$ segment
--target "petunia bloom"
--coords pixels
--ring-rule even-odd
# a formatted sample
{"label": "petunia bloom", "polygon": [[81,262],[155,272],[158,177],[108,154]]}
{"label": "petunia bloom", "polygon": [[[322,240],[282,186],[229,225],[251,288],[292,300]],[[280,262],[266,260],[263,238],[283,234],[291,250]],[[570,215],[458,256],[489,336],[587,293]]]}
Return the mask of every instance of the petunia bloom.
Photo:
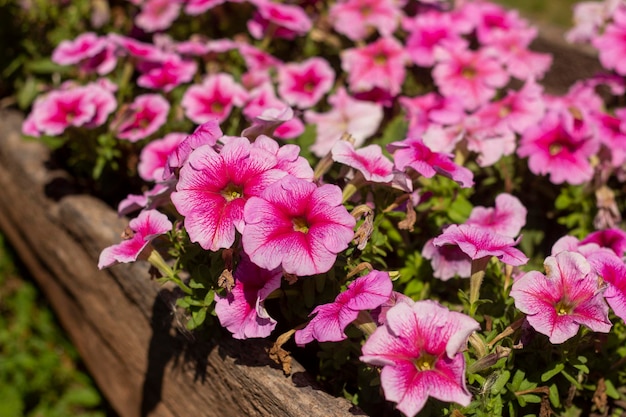
{"label": "petunia bloom", "polygon": [[446,281],[456,276],[463,278],[469,278],[471,275],[472,260],[458,245],[452,245],[434,246],[433,239],[429,239],[425,244],[422,250],[422,256],[426,259],[430,260],[433,270],[433,276],[443,281]]}
{"label": "petunia bloom", "polygon": [[169,102],[162,96],[158,94],[144,94],[136,97],[132,103],[123,111],[119,111],[113,123],[118,138],[127,140],[131,142],[136,142],[149,136],[157,131],[161,126],[165,124],[170,108]]}
{"label": "petunia bloom", "polygon": [[333,160],[358,170],[367,181],[382,183],[390,182],[394,178],[393,167],[393,163],[386,157],[382,154],[382,150],[379,145],[373,144],[359,149],[355,149],[353,144],[347,141],[341,140],[335,144],[332,150],[332,156]]}
{"label": "petunia bloom", "polygon": [[313,310],[311,315],[315,315],[305,328],[295,331],[295,341],[300,347],[314,340],[321,342],[338,341],[344,340],[348,337],[344,333],[346,327],[358,317],[359,311],[375,309],[388,301],[392,293],[393,286],[388,273],[375,270],[353,281],[344,292],[340,293],[332,303],[320,305]]}
{"label": "petunia bloom", "polygon": [[362,349],[361,361],[369,364],[383,367],[380,376],[382,388],[386,399],[396,403],[399,410],[408,416],[415,416],[424,406],[429,396],[445,402],[454,402],[464,406],[469,405],[472,397],[466,386],[465,377],[465,359],[462,351],[471,333],[480,329],[479,324],[473,319],[461,313],[451,311],[434,301],[427,300],[417,302],[412,305],[405,303],[398,303],[387,311],[385,324],[377,329],[367,340]]}
{"label": "petunia bloom", "polygon": [[110,246],[106,248],[101,252],[98,263],[98,268],[101,269],[111,266],[117,263],[128,263],[136,261],[152,240],[160,235],[164,234],[172,229],[172,223],[168,220],[167,216],[155,210],[145,210],[140,213],[138,217],[131,220],[128,227],[123,236],[125,239],[121,243]]}
{"label": "petunia bloom", "polygon": [[607,286],[603,295],[608,304],[617,316],[626,322],[626,266],[622,259],[610,252],[599,251],[592,254],[587,258],[590,264],[599,276]]}
{"label": "petunia bloom", "polygon": [[[181,168],[176,190],[171,197],[176,209],[185,217],[184,224],[191,240],[200,244],[204,249],[215,251],[221,248],[230,248],[234,242],[236,229],[241,233],[244,228],[243,212],[245,203],[250,197],[258,195],[267,187],[287,173],[274,168],[277,162],[276,157],[264,149],[252,146],[246,137],[234,137],[225,142],[219,154],[210,146],[204,145],[192,151],[185,165]],[[264,269],[275,269],[276,265]]]}
{"label": "petunia bloom", "polygon": [[229,116],[232,110],[233,106],[242,106],[247,98],[247,93],[234,79],[230,74],[222,73],[207,76],[202,84],[190,86],[185,93],[181,101],[186,117],[198,124],[204,123],[212,119],[216,119],[221,123]]}
{"label": "petunia bloom", "polygon": [[282,270],[278,268],[270,271],[260,268],[251,262],[248,257],[244,254],[233,275],[236,284],[225,297],[215,296],[215,311],[221,325],[231,332],[235,339],[262,338],[269,336],[275,327],[277,322],[268,313],[264,306],[264,301],[269,294],[280,287],[282,275]]}
{"label": "petunia bloom", "polygon": [[318,57],[313,57],[299,63],[290,63],[282,65],[278,69],[278,94],[289,104],[301,108],[309,108],[314,106],[332,87],[335,78],[335,74],[329,63],[325,59]]}
{"label": "petunia bloom", "polygon": [[169,28],[178,16],[182,7],[181,2],[168,0],[145,0],[141,5],[141,11],[135,18],[136,25],[147,32],[153,32]]}
{"label": "petunia bloom", "polygon": [[142,150],[139,158],[139,162],[137,168],[139,176],[146,181],[154,181],[158,182],[164,180],[165,171],[167,162],[169,156],[188,135],[184,133],[172,132],[160,139],[154,140],[147,144]]}
{"label": "petunia bloom", "polygon": [[536,271],[530,271],[519,278],[514,282],[510,295],[514,298],[516,307],[527,315],[527,321],[537,332],[547,335],[552,343],[559,344],[575,336],[581,324],[594,331],[606,333],[610,331],[611,324],[608,318],[608,306],[604,301],[602,292],[598,287],[598,280],[590,265],[581,254],[567,251],[563,251],[554,256],[547,257],[544,263],[546,275]]}
{"label": "petunia bloom", "polygon": [[329,18],[335,31],[344,35],[354,41],[363,40],[375,29],[383,36],[391,36],[397,27],[401,14],[400,8],[398,3],[391,0],[344,0],[333,3],[329,10]]}
{"label": "petunia bloom", "polygon": [[521,228],[525,225],[526,221],[527,210],[517,197],[506,193],[502,193],[497,196],[495,200],[495,208],[488,208],[480,206],[474,207],[466,223],[472,225],[479,226],[497,233],[514,238],[520,233]]}
{"label": "petunia bloom", "polygon": [[326,184],[319,187],[308,181],[288,175],[264,190],[260,196],[250,197],[244,208],[245,229],[242,238],[243,248],[253,262],[265,269],[272,269],[281,265],[287,273],[304,276],[327,272],[334,264],[338,253],[347,248],[354,235],[355,220],[343,206],[341,189],[334,185]]}

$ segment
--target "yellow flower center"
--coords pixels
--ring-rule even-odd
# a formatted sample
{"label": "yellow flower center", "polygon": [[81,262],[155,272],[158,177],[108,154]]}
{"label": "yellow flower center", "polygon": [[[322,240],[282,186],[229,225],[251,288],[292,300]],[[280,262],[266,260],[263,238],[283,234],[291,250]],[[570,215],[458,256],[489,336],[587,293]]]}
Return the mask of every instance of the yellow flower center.
{"label": "yellow flower center", "polygon": [[304,233],[308,233],[309,227],[308,223],[307,223],[306,219],[305,219],[301,217],[297,217],[292,220],[293,228],[293,230],[299,232]]}
{"label": "yellow flower center", "polygon": [[243,192],[242,187],[236,185],[231,183],[230,183],[221,191],[221,195],[229,202],[234,200],[243,196]]}
{"label": "yellow flower center", "polygon": [[561,300],[555,305],[555,309],[557,313],[557,315],[561,316],[565,315],[570,314],[572,310],[572,306],[570,304],[563,300]]}
{"label": "yellow flower center", "polygon": [[419,371],[425,371],[429,370],[434,369],[434,365],[436,360],[436,357],[432,355],[426,353],[422,353],[419,358],[416,359],[414,363],[416,367]]}

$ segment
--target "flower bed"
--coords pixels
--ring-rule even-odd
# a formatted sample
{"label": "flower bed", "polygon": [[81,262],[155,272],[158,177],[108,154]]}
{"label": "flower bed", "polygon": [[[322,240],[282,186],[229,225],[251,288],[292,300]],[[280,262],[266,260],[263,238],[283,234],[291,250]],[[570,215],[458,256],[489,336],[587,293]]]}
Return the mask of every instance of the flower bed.
{"label": "flower bed", "polygon": [[194,340],[182,331],[174,311],[175,291],[151,281],[147,265],[124,266],[108,271],[98,271],[97,262],[101,249],[117,241],[127,222],[102,202],[90,196],[72,194],[72,180],[64,171],[46,169],[49,153],[43,144],[23,141],[20,133],[21,115],[5,112],[0,115],[0,226],[45,294],[101,390],[120,417],[148,416],[181,417],[196,415],[221,417],[227,415],[270,416],[349,416],[351,405],[346,400],[334,398],[323,392],[297,362],[293,362],[293,375],[287,379],[279,368],[269,366],[264,344],[227,340]]}

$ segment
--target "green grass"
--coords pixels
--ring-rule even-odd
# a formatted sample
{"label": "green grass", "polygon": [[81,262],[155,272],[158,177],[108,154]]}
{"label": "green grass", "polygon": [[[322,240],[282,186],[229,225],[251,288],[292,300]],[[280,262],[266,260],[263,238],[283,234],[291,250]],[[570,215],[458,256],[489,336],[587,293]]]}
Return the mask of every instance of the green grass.
{"label": "green grass", "polygon": [[518,9],[522,15],[533,20],[544,24],[549,23],[565,28],[571,27],[573,22],[572,17],[572,6],[582,0],[496,0],[494,1],[508,7]]}
{"label": "green grass", "polygon": [[34,285],[20,276],[20,272],[14,262],[15,257],[6,244],[4,237],[0,233],[0,417],[105,417],[107,413],[104,408],[101,396],[88,376],[80,368],[78,354],[57,324],[51,311]]}

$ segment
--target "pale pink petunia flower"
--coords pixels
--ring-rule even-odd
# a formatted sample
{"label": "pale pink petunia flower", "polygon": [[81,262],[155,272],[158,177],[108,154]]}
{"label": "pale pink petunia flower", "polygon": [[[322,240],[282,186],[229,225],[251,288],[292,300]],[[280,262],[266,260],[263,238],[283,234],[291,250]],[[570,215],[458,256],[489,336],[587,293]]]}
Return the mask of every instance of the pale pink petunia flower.
{"label": "pale pink petunia flower", "polygon": [[600,30],[612,16],[622,0],[606,0],[601,2],[595,1],[582,1],[573,5],[573,27],[564,35],[567,41],[573,43],[585,43],[590,42],[599,35]]}
{"label": "pale pink petunia flower", "polygon": [[405,79],[406,67],[408,60],[407,54],[401,43],[395,37],[382,37],[377,40],[364,46],[346,49],[341,53],[341,67],[348,75],[348,81],[350,92],[366,92],[378,88],[388,92],[392,97],[400,93],[402,85]]}
{"label": "pale pink petunia flower", "polygon": [[170,54],[164,61],[157,65],[152,66],[149,70],[140,75],[137,80],[137,85],[145,88],[156,89],[160,89],[165,92],[169,92],[176,87],[180,85],[191,81],[197,71],[197,65],[195,61],[183,60],[178,55]]}
{"label": "pale pink petunia flower", "polygon": [[[184,12],[189,15],[194,15],[192,16],[200,15],[209,10],[222,4],[226,2],[227,0],[187,0],[185,3],[185,7]],[[228,0],[230,2],[237,2],[234,0]]]}
{"label": "pale pink petunia flower", "polygon": [[233,274],[235,281],[235,286],[225,297],[215,296],[215,312],[222,326],[231,332],[234,339],[264,338],[270,335],[277,323],[268,313],[264,306],[264,301],[272,292],[280,287],[282,275],[282,270],[278,268],[270,271],[260,268],[251,262],[244,253]]}
{"label": "pale pink petunia flower", "polygon": [[313,107],[332,87],[335,78],[335,74],[329,63],[325,59],[318,57],[313,57],[299,63],[288,63],[278,67],[278,92],[281,98],[291,105],[302,109]]}
{"label": "pale pink petunia flower", "polygon": [[392,0],[344,0],[332,4],[328,13],[331,23],[335,31],[344,35],[354,41],[363,40],[369,36],[374,28],[381,36],[391,36],[396,29],[399,21],[402,14],[398,3]]}
{"label": "pale pink petunia flower", "polygon": [[528,46],[532,40],[536,38],[537,34],[537,29],[533,27],[524,29],[520,29],[513,31],[501,31],[494,35],[490,43],[489,48],[493,48],[494,54],[505,67],[511,76],[521,80],[536,79],[541,79],[550,68],[552,61],[552,56],[548,54],[531,51]]}
{"label": "pale pink petunia flower", "polygon": [[152,188],[145,191],[141,194],[129,194],[127,197],[120,201],[117,207],[118,216],[124,216],[136,211],[147,209],[148,211],[171,203],[170,198],[171,192],[173,192],[175,187],[175,182],[173,181],[156,183]]}
{"label": "pale pink petunia flower", "polygon": [[435,246],[456,245],[473,260],[478,260],[483,258],[495,256],[507,265],[518,266],[526,264],[528,259],[522,252],[514,247],[518,242],[511,237],[499,234],[476,225],[464,224],[458,225],[454,224],[447,227],[439,237],[434,238],[433,243]]}
{"label": "pale pink petunia flower", "polygon": [[474,207],[471,212],[466,224],[474,225],[507,236],[514,238],[519,234],[522,228],[526,223],[527,209],[516,196],[506,193],[502,193],[497,196],[495,200],[495,208],[489,208],[478,206]]}
{"label": "pale pink petunia flower", "polygon": [[165,215],[155,210],[143,210],[137,218],[130,220],[128,229],[124,234],[125,240],[118,244],[115,244],[106,248],[101,252],[98,263],[98,268],[101,269],[111,266],[117,263],[128,263],[136,261],[139,257],[143,256],[143,252],[153,239],[171,230],[172,224]]}
{"label": "pale pink petunia flower", "polygon": [[472,262],[471,258],[456,245],[452,245],[434,246],[433,239],[429,239],[425,244],[422,250],[422,256],[426,259],[430,260],[433,271],[433,276],[443,281],[446,281],[456,276],[463,278],[469,278],[471,275],[471,270]]}
{"label": "pale pink petunia flower", "polygon": [[581,184],[591,179],[593,175],[593,169],[589,159],[596,153],[599,147],[599,143],[592,135],[592,130],[586,125],[574,124],[569,114],[562,111],[549,110],[538,125],[529,127],[522,136],[517,152],[518,157],[528,157],[528,164],[531,172],[537,175],[550,175],[550,181],[555,184],[566,182],[574,185]]}
{"label": "pale pink petunia flower", "polygon": [[159,128],[165,124],[170,108],[169,102],[162,96],[158,94],[144,94],[136,97],[132,103],[117,113],[114,123],[116,136],[120,139],[124,139],[132,142],[136,142],[145,138],[156,132]]}
{"label": "pale pink petunia flower", "polygon": [[463,16],[465,20],[471,22],[475,27],[476,35],[480,44],[489,44],[493,41],[494,37],[503,32],[512,32],[527,29],[528,23],[520,15],[518,11],[514,9],[507,9],[502,6],[492,2],[486,1],[468,1],[463,4],[459,11]]}
{"label": "pale pink petunia flower", "polygon": [[530,325],[538,332],[547,335],[553,344],[560,344],[573,337],[578,333],[580,325],[584,325],[594,331],[606,333],[610,331],[611,324],[608,318],[608,307],[603,298],[602,292],[598,287],[598,280],[590,265],[581,254],[566,251],[547,257],[544,263],[546,275],[536,271],[530,271],[514,281],[510,295],[514,298],[516,307],[525,314]]}
{"label": "pale pink petunia flower", "polygon": [[[235,137],[227,140],[219,154],[209,145],[200,146],[192,152],[184,166],[180,169],[179,180],[176,186],[176,192],[172,193],[172,201],[179,213],[185,217],[184,224],[191,240],[200,244],[204,249],[215,251],[221,248],[230,248],[235,240],[235,231],[243,232],[244,226],[244,205],[249,198],[260,194],[270,185],[287,173],[274,168],[277,162],[276,157],[264,149],[252,146],[247,138]],[[276,265],[265,269],[275,269]]]}
{"label": "pale pink petunia flower", "polygon": [[269,107],[264,110],[253,118],[251,126],[243,130],[242,135],[252,140],[261,134],[273,136],[282,139],[291,139],[297,137],[303,133],[305,129],[304,125],[300,119],[294,115],[293,109],[285,105],[285,107],[280,108],[275,108]]}
{"label": "pale pink petunia flower", "polygon": [[304,116],[306,123],[316,126],[317,134],[315,142],[311,147],[311,151],[318,157],[322,157],[330,152],[335,143],[339,141],[344,132],[350,134],[355,141],[355,147],[361,146],[365,140],[376,132],[383,118],[383,107],[374,103],[358,100],[350,96],[344,88],[339,88],[336,93],[327,99],[332,108],[328,112],[318,113],[310,110],[306,111]]}
{"label": "pale pink petunia flower", "polygon": [[254,15],[252,19],[247,22],[248,30],[253,37],[257,39],[262,39],[266,34],[270,25],[272,29],[271,36],[291,40],[298,36],[301,36],[309,32],[312,26],[312,22],[306,12],[299,6],[295,4],[286,4],[274,2],[270,0],[255,0],[254,3],[257,7],[257,11]]}
{"label": "pale pink petunia flower", "polygon": [[342,196],[341,189],[334,185],[326,184],[319,187],[308,181],[288,175],[264,190],[260,197],[252,197],[247,201],[244,210],[245,229],[242,238],[244,251],[249,255],[252,261],[261,267],[271,269],[281,265],[287,273],[304,276],[327,272],[334,265],[338,253],[346,249],[354,235],[355,220],[342,204]]}
{"label": "pale pink petunia flower", "polygon": [[176,170],[182,167],[193,150],[203,145],[214,146],[223,135],[218,122],[214,119],[204,123],[197,127],[193,133],[189,135],[172,151],[168,157],[165,169],[165,174],[168,176]]}
{"label": "pale pink petunia flower", "polygon": [[314,340],[321,342],[337,342],[347,338],[344,332],[347,326],[357,319],[360,311],[374,309],[388,301],[392,293],[393,285],[387,272],[374,270],[366,275],[358,278],[348,285],[347,289],[336,297],[334,302],[317,306],[310,315],[315,315],[304,328],[295,332],[294,338],[297,345],[302,346]]}
{"label": "pale pink petunia flower", "polygon": [[259,135],[252,144],[252,148],[258,148],[263,149],[276,157],[276,164],[274,168],[279,169],[295,177],[309,181],[313,181],[314,173],[312,168],[307,160],[300,155],[300,146],[293,144],[285,144],[281,146],[274,140],[265,135]]}
{"label": "pale pink petunia flower", "polygon": [[509,82],[509,75],[494,55],[483,49],[477,50],[471,50],[456,44],[437,49],[436,56],[437,61],[432,72],[434,82],[443,96],[453,96],[460,100],[466,110],[474,110],[495,97],[498,88],[504,87]]}
{"label": "pale pink petunia flower", "polygon": [[[426,94],[414,97],[405,97],[401,96],[398,101],[406,113],[409,125],[407,135],[415,137],[422,135],[434,124],[443,125],[451,125],[460,123],[466,115],[460,100],[448,97],[444,97],[434,91]],[[443,151],[442,149],[434,149],[432,150]],[[451,149],[446,150],[451,152]]]}
{"label": "pale pink petunia flower", "polygon": [[475,320],[461,313],[451,311],[434,301],[426,300],[412,304],[398,303],[387,311],[385,324],[377,329],[367,340],[363,346],[360,360],[369,364],[383,367],[380,376],[385,399],[397,403],[397,409],[408,416],[415,416],[424,406],[429,396],[445,402],[454,402],[464,406],[469,405],[472,397],[466,386],[465,375],[465,359],[462,351],[470,335],[481,327]]}
{"label": "pale pink petunia flower", "polygon": [[358,170],[367,181],[379,183],[388,183],[394,178],[393,167],[393,163],[386,157],[382,154],[382,150],[379,145],[373,144],[359,149],[355,149],[353,144],[347,141],[341,140],[336,143],[332,149],[332,156],[333,160]]}
{"label": "pale pink petunia flower", "polygon": [[140,6],[141,9],[139,13],[135,18],[135,24],[140,28],[149,33],[167,29],[169,28],[179,15],[182,7],[181,1],[163,0],[144,0]]}
{"label": "pale pink petunia flower", "polygon": [[242,106],[245,102],[248,96],[247,92],[238,84],[230,74],[222,73],[210,75],[205,78],[202,84],[190,86],[185,93],[181,101],[186,117],[198,124],[204,123],[212,119],[217,119],[221,123],[229,116],[234,106]]}
{"label": "pale pink petunia flower", "polygon": [[453,162],[451,155],[431,151],[420,139],[408,138],[403,141],[398,142],[394,142],[388,145],[388,150],[393,153],[393,157],[396,168],[401,171],[411,168],[420,174],[427,178],[431,178],[436,174],[443,175],[455,181],[465,188],[472,187],[474,183],[473,178],[473,173],[468,169],[458,165]]}
{"label": "pale pink petunia flower", "polygon": [[476,160],[480,167],[484,167],[492,165],[499,161],[504,156],[514,154],[516,147],[516,136],[513,130],[503,123],[492,125],[485,123],[477,114],[464,118],[461,124],[456,128],[460,128],[467,149],[478,154]]}
{"label": "pale pink petunia flower", "polygon": [[154,140],[147,144],[141,151],[137,168],[139,176],[146,181],[152,181],[159,182],[164,180],[165,170],[169,156],[188,135],[186,133],[172,132],[164,136],[163,138]]}

